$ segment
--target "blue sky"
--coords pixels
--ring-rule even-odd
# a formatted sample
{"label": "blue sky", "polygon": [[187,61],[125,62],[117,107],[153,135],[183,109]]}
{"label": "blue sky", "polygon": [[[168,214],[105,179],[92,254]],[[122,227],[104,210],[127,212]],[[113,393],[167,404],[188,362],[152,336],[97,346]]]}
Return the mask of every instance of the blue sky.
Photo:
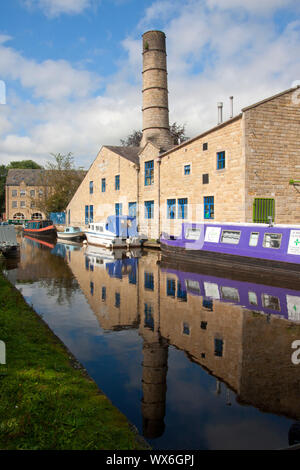
{"label": "blue sky", "polygon": [[229,96],[234,95],[235,113],[239,113],[241,108],[292,86],[300,81],[300,2],[296,0],[166,0],[159,1],[128,0],[12,0],[0,2],[0,80],[5,80],[7,91],[7,104],[0,106],[0,162],[30,158],[42,163],[49,160],[50,153],[73,151],[76,164],[89,167],[102,145],[116,145],[134,129],[142,129],[141,107],[142,103],[141,86],[141,34],[150,29],[163,29],[167,37],[170,122],[185,124],[188,136],[192,137],[216,124],[217,116],[216,102],[223,100],[225,119],[229,116]]}

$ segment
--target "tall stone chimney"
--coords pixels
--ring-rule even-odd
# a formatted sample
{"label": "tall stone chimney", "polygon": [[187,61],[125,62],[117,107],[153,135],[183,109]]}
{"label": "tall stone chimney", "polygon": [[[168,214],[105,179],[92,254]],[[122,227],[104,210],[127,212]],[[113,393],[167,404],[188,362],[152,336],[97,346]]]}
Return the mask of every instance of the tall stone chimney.
{"label": "tall stone chimney", "polygon": [[174,146],[173,140],[170,132],[169,121],[168,98],[167,72],[166,55],[165,34],[160,31],[149,31],[143,34],[143,133],[141,144],[142,148],[149,141],[159,147],[163,152]]}

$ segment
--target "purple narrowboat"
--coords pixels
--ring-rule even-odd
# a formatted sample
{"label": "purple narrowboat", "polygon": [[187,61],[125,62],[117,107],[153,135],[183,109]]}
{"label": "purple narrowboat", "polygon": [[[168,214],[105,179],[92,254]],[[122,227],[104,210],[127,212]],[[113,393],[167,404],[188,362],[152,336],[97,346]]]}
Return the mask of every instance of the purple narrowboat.
{"label": "purple narrowboat", "polygon": [[256,224],[248,223],[241,224],[227,223],[183,223],[181,233],[178,237],[162,234],[160,241],[161,243],[162,257],[166,259],[171,258],[180,262],[198,265],[209,265],[215,267],[220,267],[224,269],[261,273],[274,272],[278,275],[287,276],[296,280],[300,281],[300,226]]}

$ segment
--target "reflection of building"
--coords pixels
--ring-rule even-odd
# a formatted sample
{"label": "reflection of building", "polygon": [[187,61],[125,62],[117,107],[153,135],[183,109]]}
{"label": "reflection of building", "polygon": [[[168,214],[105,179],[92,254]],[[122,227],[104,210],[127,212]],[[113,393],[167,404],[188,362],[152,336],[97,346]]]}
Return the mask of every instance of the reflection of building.
{"label": "reflection of building", "polygon": [[[190,359],[204,368],[219,380],[217,390],[221,392],[220,382],[225,382],[237,395],[237,402],[248,404],[272,413],[282,414],[296,419],[300,419],[300,378],[295,366],[291,363],[291,343],[300,337],[300,323],[289,321],[297,319],[300,296],[299,292],[242,282],[202,275],[162,269],[158,263],[159,254],[151,251],[138,259],[124,259],[101,261],[101,257],[88,257],[84,251],[71,252],[69,264],[99,321],[102,328],[109,329],[139,328],[139,333],[143,339],[143,372],[142,383],[143,395],[142,404],[144,435],[150,438],[161,435],[164,428],[165,405],[167,385],[168,347],[172,345],[186,353]],[[247,298],[250,303],[245,310],[241,307]]]}
{"label": "reflection of building", "polygon": [[8,173],[6,181],[6,216],[7,220],[28,220],[45,218],[45,215],[39,210],[37,210],[34,200],[38,198],[39,196],[42,197],[45,187],[41,185],[41,175],[44,170],[34,169],[10,169]]}

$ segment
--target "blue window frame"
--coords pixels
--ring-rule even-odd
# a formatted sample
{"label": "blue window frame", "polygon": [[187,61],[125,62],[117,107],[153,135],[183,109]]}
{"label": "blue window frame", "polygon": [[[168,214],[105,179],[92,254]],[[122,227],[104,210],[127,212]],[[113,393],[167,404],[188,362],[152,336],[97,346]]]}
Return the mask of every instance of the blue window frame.
{"label": "blue window frame", "polygon": [[208,310],[213,311],[213,300],[203,298],[203,302],[202,303],[203,307],[207,309]]}
{"label": "blue window frame", "polygon": [[190,328],[188,323],[184,322],[183,325],[183,334],[188,335],[190,335]]}
{"label": "blue window frame", "polygon": [[167,296],[170,296],[175,298],[176,288],[176,283],[174,279],[167,279]]}
{"label": "blue window frame", "polygon": [[92,223],[93,221],[93,205],[90,205],[89,208],[90,213],[89,214],[89,222]]}
{"label": "blue window frame", "polygon": [[90,181],[89,186],[89,190],[90,194],[93,194],[93,181]]}
{"label": "blue window frame", "polygon": [[217,339],[217,337],[214,341],[215,350],[214,351],[215,356],[220,357],[224,356],[223,355],[223,344],[224,344],[222,339]]}
{"label": "blue window frame", "polygon": [[176,213],[176,199],[168,199],[167,202],[167,218],[170,219],[175,219]]}
{"label": "blue window frame", "polygon": [[120,190],[120,175],[116,175],[115,178],[115,190]]}
{"label": "blue window frame", "polygon": [[89,221],[89,207],[87,204],[85,207],[85,225],[88,225]]}
{"label": "blue window frame", "polygon": [[221,151],[223,152],[218,152],[217,155],[217,167],[218,171],[220,169],[224,169],[225,167],[225,151]]}
{"label": "blue window frame", "polygon": [[145,186],[152,185],[154,182],[154,160],[149,161],[145,162]]}
{"label": "blue window frame", "polygon": [[179,280],[177,283],[177,298],[181,300],[182,301],[187,301],[187,294],[186,290],[183,289]]}
{"label": "blue window frame", "polygon": [[214,219],[214,196],[210,196],[208,197],[204,197],[204,219]]}
{"label": "blue window frame", "polygon": [[116,308],[120,308],[120,293],[115,293],[115,306]]}
{"label": "blue window frame", "polygon": [[153,219],[154,217],[154,201],[145,201],[145,219]]}
{"label": "blue window frame", "polygon": [[152,290],[153,292],[154,288],[154,278],[153,273],[144,272],[144,285],[145,289]]}
{"label": "blue window frame", "polygon": [[188,199],[186,198],[180,198],[182,199],[178,199],[178,218],[181,219],[186,219],[187,217],[187,211]]}
{"label": "blue window frame", "polygon": [[131,284],[137,285],[136,284],[136,270],[134,266],[131,271],[130,270],[128,277],[130,285]]}
{"label": "blue window frame", "polygon": [[116,203],[115,206],[115,215],[117,216],[122,215],[122,203]]}
{"label": "blue window frame", "polygon": [[105,192],[106,190],[106,179],[104,178],[102,178],[101,184],[101,188],[102,192]]}
{"label": "blue window frame", "polygon": [[105,301],[106,299],[106,288],[104,285],[102,288],[102,301]]}
{"label": "blue window frame", "polygon": [[137,203],[135,202],[129,202],[128,205],[128,215],[132,217],[136,217],[137,211]]}
{"label": "blue window frame", "polygon": [[184,167],[184,175],[190,175],[191,170],[190,165],[190,164],[186,165]]}
{"label": "blue window frame", "polygon": [[85,266],[86,270],[89,270],[89,259],[87,255],[85,258]]}
{"label": "blue window frame", "polygon": [[146,303],[144,305],[144,316],[145,314],[144,326],[150,328],[153,332],[154,330],[154,321],[153,310],[152,306],[151,306]]}

